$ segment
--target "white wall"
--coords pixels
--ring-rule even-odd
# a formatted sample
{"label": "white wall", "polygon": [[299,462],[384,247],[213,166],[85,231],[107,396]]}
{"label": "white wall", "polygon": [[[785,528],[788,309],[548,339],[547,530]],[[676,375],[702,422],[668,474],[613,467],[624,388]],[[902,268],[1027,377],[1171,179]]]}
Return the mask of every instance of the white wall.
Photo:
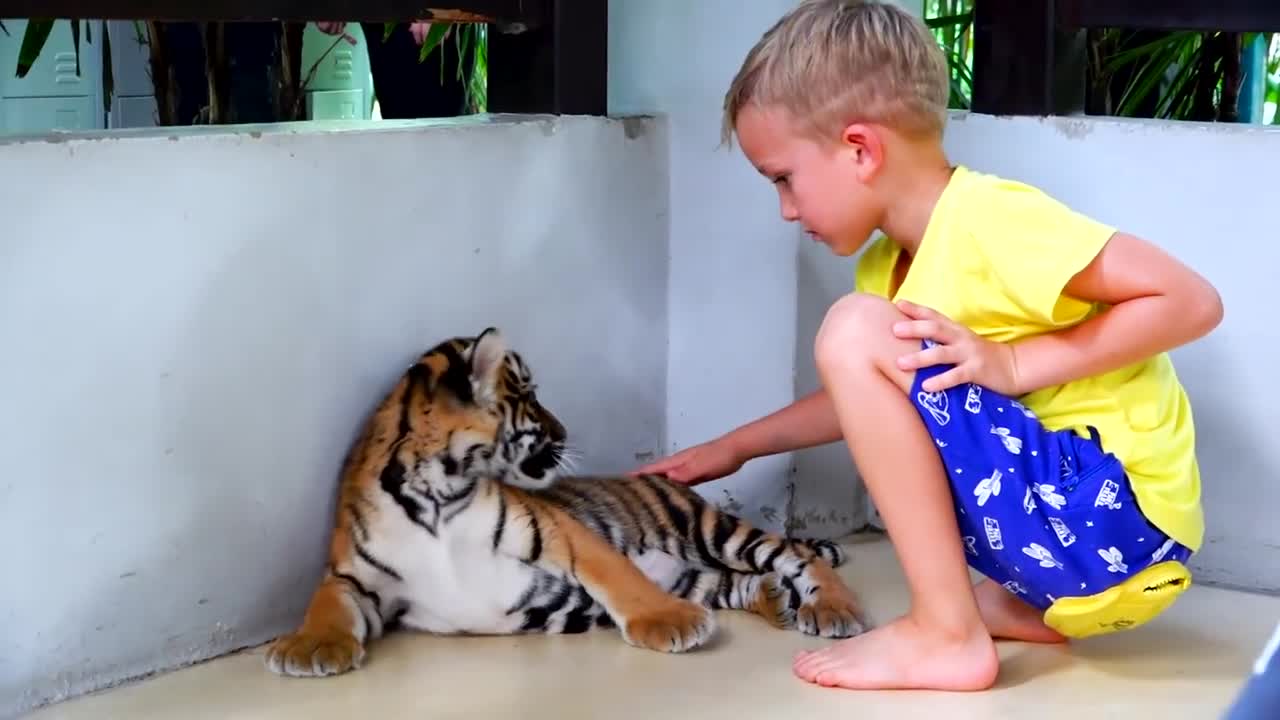
{"label": "white wall", "polygon": [[[671,205],[670,358],[667,453],[697,444],[783,406],[817,386],[810,348],[818,322],[836,288],[851,288],[852,275],[829,282],[846,264],[815,248],[804,247],[802,233],[781,220],[775,191],[752,168],[738,149],[718,148],[723,95],[745,55],[766,29],[796,4],[794,0],[610,0],[609,74],[610,112],[663,113],[670,122]],[[805,536],[840,536],[864,526],[867,520],[861,485],[841,444],[751,462],[733,477],[698,487],[705,495],[774,531],[787,525]],[[919,15],[923,0],[900,0],[900,4]],[[820,290],[810,287],[828,277]]]}
{"label": "white wall", "polygon": [[187,132],[170,138],[164,130],[71,140],[0,141],[0,167],[25,179],[0,193],[0,333],[6,339],[0,365],[0,544],[10,550],[0,614],[0,714],[266,640],[296,623],[321,568],[339,461],[362,415],[419,352],[446,337],[497,324],[526,356],[582,452],[584,470],[620,470],[659,448],[664,417],[667,248],[666,132],[660,119],[563,119],[549,121],[470,123],[424,130],[411,123],[382,123],[379,128]]}
{"label": "white wall", "polygon": [[[772,22],[793,5],[791,0],[610,0],[609,73],[609,112],[663,113],[669,121],[671,182],[670,253],[670,379],[667,391],[667,453],[711,439],[737,426],[788,404],[794,399],[797,230],[780,220],[776,195],[738,151],[718,147],[722,97],[745,54]],[[787,484],[793,461],[785,455],[751,462],[736,476],[698,487],[704,494],[769,529],[781,530],[795,500]]]}
{"label": "white wall", "polygon": [[[795,453],[795,479],[805,501],[796,522],[801,533],[818,535],[839,535],[879,521],[845,443],[839,442]],[[798,397],[820,388],[813,352],[814,339],[827,310],[834,301],[853,290],[855,259],[835,257],[825,246],[807,241],[799,247],[795,280],[797,296],[796,370],[795,391]]]}
{"label": "white wall", "polygon": [[[872,525],[881,526],[845,443],[835,443],[794,453],[795,479],[800,499],[793,522],[798,533],[822,536],[838,536]],[[797,298],[796,369],[795,391],[797,398],[820,388],[813,351],[813,342],[826,311],[834,301],[853,290],[855,259],[835,257],[824,245],[806,241],[798,246],[796,285]],[[897,0],[897,4],[918,16],[922,15],[924,0]]]}

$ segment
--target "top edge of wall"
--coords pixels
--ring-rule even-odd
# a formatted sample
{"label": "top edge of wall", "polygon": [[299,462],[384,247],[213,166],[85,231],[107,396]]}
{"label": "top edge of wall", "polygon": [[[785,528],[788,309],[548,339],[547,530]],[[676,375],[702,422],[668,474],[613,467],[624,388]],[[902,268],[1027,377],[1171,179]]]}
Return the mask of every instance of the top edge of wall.
{"label": "top edge of wall", "polygon": [[1280,133],[1280,125],[1268,125],[1249,123],[1170,120],[1108,116],[1080,115],[1043,116],[1033,115],[994,115],[959,109],[948,110],[948,124],[963,124],[967,122],[1013,122],[1049,124],[1065,131],[1088,131],[1094,128],[1109,127],[1132,131],[1169,130],[1175,131],[1221,133],[1265,134]]}
{"label": "top edge of wall", "polygon": [[446,118],[433,118],[398,120],[318,120],[257,124],[150,127],[102,130],[48,131],[30,134],[0,134],[0,146],[40,143],[60,144],[166,138],[173,141],[201,138],[247,137],[255,139],[272,136],[417,132],[428,129],[461,131],[500,126],[543,125],[552,127],[583,123],[622,124],[630,131],[634,125],[659,119],[656,114],[626,113],[606,116],[534,114],[480,114]]}

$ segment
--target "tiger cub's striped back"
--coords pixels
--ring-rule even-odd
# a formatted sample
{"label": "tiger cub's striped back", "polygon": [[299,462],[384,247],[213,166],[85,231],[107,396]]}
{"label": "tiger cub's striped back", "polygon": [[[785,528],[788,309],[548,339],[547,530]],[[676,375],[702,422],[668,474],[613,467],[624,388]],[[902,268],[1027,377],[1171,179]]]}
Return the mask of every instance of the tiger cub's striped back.
{"label": "tiger cub's striped back", "polygon": [[868,627],[855,597],[832,568],[845,560],[838,546],[830,542],[790,540],[758,529],[710,504],[690,489],[659,477],[563,477],[560,468],[567,432],[536,396],[532,373],[519,354],[507,349],[498,331],[490,329],[473,338],[454,338],[431,349],[406,371],[369,418],[342,468],[336,522],[330,538],[328,565],[299,628],[270,645],[266,660],[271,670],[288,675],[331,675],[360,666],[368,644],[394,623],[424,632],[482,634],[581,632],[595,626],[616,626],[628,644],[677,653],[705,644],[714,631],[713,608],[754,611],[776,626],[829,637],[849,636]]}

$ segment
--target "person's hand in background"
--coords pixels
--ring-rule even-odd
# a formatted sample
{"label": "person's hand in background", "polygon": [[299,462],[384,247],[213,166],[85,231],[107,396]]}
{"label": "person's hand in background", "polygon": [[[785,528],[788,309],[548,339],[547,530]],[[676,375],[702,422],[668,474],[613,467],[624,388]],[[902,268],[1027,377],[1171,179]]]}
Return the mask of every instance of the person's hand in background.
{"label": "person's hand in background", "polygon": [[344,31],[347,24],[345,21],[317,21],[313,23],[321,33],[332,36],[340,36],[350,44],[355,45],[356,39]]}

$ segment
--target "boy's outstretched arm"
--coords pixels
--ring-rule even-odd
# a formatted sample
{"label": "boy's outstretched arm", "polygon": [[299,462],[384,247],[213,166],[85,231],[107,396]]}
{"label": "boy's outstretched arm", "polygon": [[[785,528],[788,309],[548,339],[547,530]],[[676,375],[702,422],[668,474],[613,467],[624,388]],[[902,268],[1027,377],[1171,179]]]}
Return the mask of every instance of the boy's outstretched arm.
{"label": "boy's outstretched arm", "polygon": [[745,462],[759,457],[821,445],[841,439],[840,427],[830,398],[825,389],[819,389],[781,409],[737,428],[720,437],[640,467],[628,474],[658,473],[678,482],[692,485],[720,478],[737,471]]}
{"label": "boy's outstretched arm", "polygon": [[1065,294],[1087,301],[1105,303],[1111,307],[1089,320],[1070,328],[1013,343],[1014,372],[1018,394],[1117,369],[1190,342],[1210,333],[1221,321],[1225,310],[1218,292],[1207,280],[1153,244],[1131,234],[1116,232],[1092,261],[1066,284]]}
{"label": "boy's outstretched arm", "polygon": [[825,389],[820,388],[786,407],[736,429],[725,436],[725,440],[733,445],[741,455],[749,459],[798,450],[834,442],[842,439],[839,425],[831,399]]}

